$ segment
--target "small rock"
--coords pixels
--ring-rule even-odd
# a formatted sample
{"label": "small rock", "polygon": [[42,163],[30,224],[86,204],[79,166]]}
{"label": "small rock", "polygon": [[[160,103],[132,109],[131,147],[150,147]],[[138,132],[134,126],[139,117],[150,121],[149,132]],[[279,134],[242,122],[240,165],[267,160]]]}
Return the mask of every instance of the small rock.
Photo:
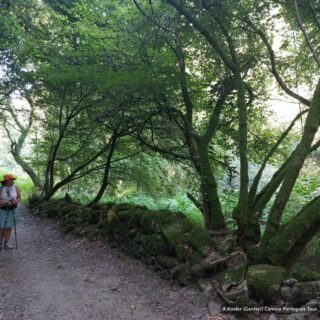
{"label": "small rock", "polygon": [[296,283],[293,288],[292,303],[295,305],[300,305],[305,303],[316,298],[320,295],[320,281],[311,281],[309,282],[304,282]]}
{"label": "small rock", "polygon": [[119,291],[119,288],[115,287],[111,288],[110,287],[110,291]]}
{"label": "small rock", "polygon": [[284,280],[282,284],[285,286],[287,286],[291,287],[295,284],[298,283],[298,280],[294,278],[292,278]]}
{"label": "small rock", "polygon": [[305,307],[312,307],[316,308],[317,307],[319,311],[320,309],[320,297],[319,299],[315,299],[311,300],[304,305],[302,306]]}
{"label": "small rock", "polygon": [[278,318],[275,314],[271,314],[268,320],[278,320]]}
{"label": "small rock", "polygon": [[285,301],[290,302],[292,302],[293,289],[291,287],[287,286],[283,287],[281,287],[280,291],[281,295]]}

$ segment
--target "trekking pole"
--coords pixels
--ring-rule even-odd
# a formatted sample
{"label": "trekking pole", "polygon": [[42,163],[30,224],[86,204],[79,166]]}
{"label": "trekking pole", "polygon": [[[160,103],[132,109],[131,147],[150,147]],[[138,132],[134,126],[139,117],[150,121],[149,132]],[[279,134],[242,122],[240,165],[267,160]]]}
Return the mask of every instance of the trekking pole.
{"label": "trekking pole", "polygon": [[15,237],[16,251],[18,248],[17,236],[16,227],[16,212],[14,212],[14,227]]}
{"label": "trekking pole", "polygon": [[3,248],[3,244],[5,240],[6,227],[9,213],[9,211],[7,211],[5,222],[3,230],[3,233],[2,238],[0,252]]}

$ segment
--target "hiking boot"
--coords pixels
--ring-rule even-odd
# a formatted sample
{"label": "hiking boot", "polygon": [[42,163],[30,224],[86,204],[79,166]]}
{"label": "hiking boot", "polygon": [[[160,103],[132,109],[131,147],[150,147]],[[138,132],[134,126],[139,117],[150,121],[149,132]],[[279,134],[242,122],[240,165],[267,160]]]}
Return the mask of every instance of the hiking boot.
{"label": "hiking boot", "polygon": [[9,244],[8,241],[5,241],[3,245],[3,249],[13,249],[14,247],[14,246]]}

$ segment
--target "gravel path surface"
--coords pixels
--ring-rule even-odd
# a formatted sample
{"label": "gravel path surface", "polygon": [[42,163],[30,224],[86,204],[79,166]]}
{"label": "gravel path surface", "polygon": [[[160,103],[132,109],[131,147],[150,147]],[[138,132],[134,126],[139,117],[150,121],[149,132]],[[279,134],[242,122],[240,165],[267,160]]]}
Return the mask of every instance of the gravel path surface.
{"label": "gravel path surface", "polygon": [[146,320],[213,319],[209,316],[205,299],[196,288],[182,288],[162,279],[154,272],[146,267],[141,261],[128,257],[117,249],[112,249],[103,241],[91,241],[68,234],[64,234],[53,221],[32,216],[26,208],[21,208],[20,223],[17,230],[19,245],[18,250],[3,250],[0,254],[0,320],[51,320],[55,319],[64,320],[87,320],[91,319],[100,320]]}

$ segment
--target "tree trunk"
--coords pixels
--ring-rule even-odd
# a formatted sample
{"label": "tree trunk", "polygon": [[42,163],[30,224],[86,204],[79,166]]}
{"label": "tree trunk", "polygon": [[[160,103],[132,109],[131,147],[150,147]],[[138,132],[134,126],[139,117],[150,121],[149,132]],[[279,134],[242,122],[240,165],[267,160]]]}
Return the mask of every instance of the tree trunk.
{"label": "tree trunk", "polygon": [[102,197],[109,183],[110,170],[111,166],[111,161],[117,142],[117,136],[113,136],[112,138],[112,142],[109,150],[105,166],[104,171],[103,179],[99,190],[96,196],[88,205],[89,207],[93,207],[98,204]]}
{"label": "tree trunk", "polygon": [[237,232],[239,244],[245,248],[248,246],[258,243],[260,239],[260,227],[258,217],[255,213],[255,211],[249,209],[249,202],[248,185],[249,183],[248,170],[247,123],[247,107],[245,97],[245,89],[243,81],[241,78],[240,71],[236,75],[237,85],[237,102],[239,117],[239,138],[240,168],[240,192],[237,206],[234,211],[233,215],[237,223]]}
{"label": "tree trunk", "polygon": [[197,139],[198,162],[200,171],[201,190],[202,198],[202,205],[204,217],[205,227],[211,230],[218,230],[225,229],[225,223],[218,194],[217,184],[213,174],[209,159],[208,152],[208,146],[201,139]]}
{"label": "tree trunk", "polygon": [[279,192],[275,200],[268,218],[268,221],[265,233],[263,237],[263,245],[268,247],[268,242],[275,236],[279,228],[282,214],[289,199],[292,190],[299,175],[301,169],[308,154],[317,131],[319,127],[320,119],[320,82],[319,80],[314,94],[305,123],[304,132],[300,142],[295,150],[286,170],[286,174]]}
{"label": "tree trunk", "polygon": [[31,179],[36,189],[41,190],[42,186],[42,185],[39,178],[35,172],[27,162],[23,160],[19,153],[12,152],[12,154],[15,160],[22,168],[28,175]]}
{"label": "tree trunk", "polygon": [[320,196],[318,196],[308,204],[290,221],[279,229],[277,234],[270,240],[267,247],[263,246],[260,247],[250,253],[251,259],[253,263],[269,263],[275,265],[281,265],[290,268],[296,261],[306,246],[320,229]]}

